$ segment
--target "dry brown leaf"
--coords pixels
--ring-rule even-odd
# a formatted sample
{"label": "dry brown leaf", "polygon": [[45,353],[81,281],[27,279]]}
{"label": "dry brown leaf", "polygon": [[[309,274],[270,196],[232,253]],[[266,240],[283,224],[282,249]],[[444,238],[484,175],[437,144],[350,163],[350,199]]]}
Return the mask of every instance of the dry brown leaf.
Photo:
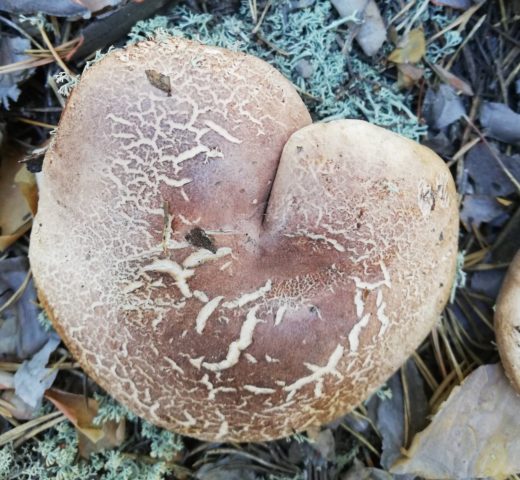
{"label": "dry brown leaf", "polygon": [[38,198],[38,192],[36,180],[35,175],[31,172],[23,165],[22,165],[15,176],[14,181],[16,185],[22,194],[32,214],[35,215],[37,210]]}
{"label": "dry brown leaf", "polygon": [[171,96],[171,80],[169,76],[161,73],[155,70],[150,69],[145,71],[147,78],[151,85],[168,94],[168,96]]}
{"label": "dry brown leaf", "polygon": [[104,449],[121,445],[125,439],[126,431],[126,427],[124,419],[119,422],[112,421],[106,422],[101,426],[93,425],[93,419],[97,414],[99,405],[95,399],[55,389],[49,389],[44,396],[55,405],[71,422],[75,426],[78,436],[78,446],[80,454],[83,458],[88,458],[90,454],[98,452]]}
{"label": "dry brown leaf", "polygon": [[415,436],[405,458],[399,460],[390,468],[393,474],[411,474],[430,479],[459,479],[488,477],[497,478],[505,478],[520,471],[520,415],[520,398],[513,389],[505,376],[501,364],[481,366],[467,377],[461,386],[455,387],[428,427]]}
{"label": "dry brown leaf", "polygon": [[27,171],[25,166],[18,163],[23,157],[23,152],[12,147],[4,147],[0,155],[0,197],[2,200],[0,203],[0,251],[5,250],[20,237],[29,230],[32,222],[33,209],[37,202],[37,192],[35,179],[33,174]]}
{"label": "dry brown leaf", "polygon": [[79,431],[86,435],[88,439],[95,443],[101,439],[104,434],[102,428],[93,424],[93,420],[97,413],[98,409],[98,403],[95,399],[55,389],[50,389],[45,392],[45,397],[55,405],[71,422]]}
{"label": "dry brown leaf", "polygon": [[362,17],[362,23],[357,30],[355,37],[356,40],[366,55],[372,56],[376,54],[386,40],[386,28],[377,3],[373,0],[330,0],[342,18],[351,17],[356,14]]}
{"label": "dry brown leaf", "polygon": [[123,418],[120,422],[110,421],[105,422],[102,427],[103,435],[98,441],[92,442],[87,435],[78,430],[78,447],[79,453],[82,458],[88,459],[91,454],[96,453],[105,449],[113,448],[121,445],[124,441],[126,437],[126,424]]}
{"label": "dry brown leaf", "polygon": [[425,53],[426,49],[426,43],[423,30],[421,28],[417,28],[410,31],[407,36],[405,36],[399,41],[398,46],[389,56],[388,60],[396,64],[415,63],[419,62]]}
{"label": "dry brown leaf", "polygon": [[440,66],[435,64],[431,66],[435,72],[440,78],[444,82],[450,85],[459,93],[470,96],[475,95],[470,85],[453,74],[447,70]]}
{"label": "dry brown leaf", "polygon": [[424,73],[424,69],[410,64],[402,63],[404,64],[397,64],[398,72],[398,79],[397,84],[399,88],[403,89],[407,89],[412,87],[423,77]]}

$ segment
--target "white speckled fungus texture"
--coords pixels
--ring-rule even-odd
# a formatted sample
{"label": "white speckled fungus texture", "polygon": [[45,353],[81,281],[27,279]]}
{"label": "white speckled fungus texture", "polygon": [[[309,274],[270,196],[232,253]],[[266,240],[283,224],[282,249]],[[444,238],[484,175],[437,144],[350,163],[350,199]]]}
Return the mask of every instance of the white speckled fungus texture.
{"label": "white speckled fungus texture", "polygon": [[520,250],[519,250],[510,265],[506,276],[503,283],[497,300],[494,319],[497,345],[506,374],[516,391],[520,394]]}
{"label": "white speckled fungus texture", "polygon": [[146,419],[174,431],[207,440],[256,441],[275,439],[334,419],[355,407],[391,375],[428,334],[449,296],[457,252],[458,209],[453,181],[443,161],[427,148],[363,121],[347,120],[311,125],[310,115],[291,84],[271,66],[253,57],[180,39],[159,42],[145,42],[110,54],[87,71],[69,100],[44,163],[39,209],[31,237],[30,260],[42,302],[68,347],[88,373],[115,398]]}

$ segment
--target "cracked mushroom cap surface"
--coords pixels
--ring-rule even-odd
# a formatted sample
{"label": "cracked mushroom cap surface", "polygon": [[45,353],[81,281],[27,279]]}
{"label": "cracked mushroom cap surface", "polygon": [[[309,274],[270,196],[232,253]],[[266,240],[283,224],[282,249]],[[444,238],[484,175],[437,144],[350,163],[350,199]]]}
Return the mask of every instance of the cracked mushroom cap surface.
{"label": "cracked mushroom cap surface", "polygon": [[165,428],[206,440],[261,441],[282,437],[343,415],[368,396],[398,368],[428,334],[448,298],[456,266],[458,211],[453,181],[443,161],[426,147],[363,121],[346,120],[310,125],[310,116],[291,84],[269,65],[254,57],[179,39],[159,43],[146,42],[111,53],[87,71],[70,97],[44,164],[39,207],[31,238],[30,259],[40,298],[62,338],[86,371],[115,398],[139,415]]}
{"label": "cracked mushroom cap surface", "polygon": [[496,338],[498,349],[505,372],[511,383],[518,393],[520,393],[520,251],[518,251],[512,261],[509,267],[497,299],[494,318]]}

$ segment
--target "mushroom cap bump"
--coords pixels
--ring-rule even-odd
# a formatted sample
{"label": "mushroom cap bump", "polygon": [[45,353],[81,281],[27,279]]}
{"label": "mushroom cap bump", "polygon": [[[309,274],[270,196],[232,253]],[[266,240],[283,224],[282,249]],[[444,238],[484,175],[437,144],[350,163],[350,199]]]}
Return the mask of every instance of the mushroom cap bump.
{"label": "mushroom cap bump", "polygon": [[[140,416],[169,429],[206,440],[259,441],[274,439],[335,419],[356,406],[392,374],[428,334],[448,298],[456,264],[458,213],[454,184],[444,162],[425,147],[366,122],[347,120],[311,125],[310,115],[290,83],[268,64],[250,56],[179,39],[159,43],[145,42],[110,54],[86,72],[68,102],[56,136],[46,156],[38,212],[31,237],[30,258],[40,298],[62,338],[86,371],[109,393]],[[170,77],[171,91],[163,90],[147,78],[146,69]]]}
{"label": "mushroom cap bump", "polygon": [[520,249],[516,254],[511,263],[501,288],[497,300],[494,318],[495,326],[496,339],[499,352],[506,374],[516,391],[520,394],[520,279]]}

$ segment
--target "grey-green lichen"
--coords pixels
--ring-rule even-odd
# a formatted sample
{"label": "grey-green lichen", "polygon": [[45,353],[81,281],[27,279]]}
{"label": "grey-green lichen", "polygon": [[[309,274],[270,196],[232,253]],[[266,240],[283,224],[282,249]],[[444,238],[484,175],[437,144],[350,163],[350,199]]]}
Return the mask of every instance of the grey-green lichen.
{"label": "grey-green lichen", "polygon": [[46,313],[42,310],[39,314],[38,317],[38,321],[43,328],[45,332],[51,332],[55,331],[50,320]]}
{"label": "grey-green lichen", "polygon": [[98,403],[98,411],[96,416],[93,421],[94,425],[100,426],[107,422],[112,421],[119,422],[124,419],[130,421],[134,421],[137,417],[125,407],[116,401],[111,397],[106,395],[94,394],[94,398]]}
{"label": "grey-green lichen", "polygon": [[11,444],[0,448],[0,480],[39,480],[164,480],[172,471],[172,461],[176,453],[183,449],[182,439],[178,435],[163,430],[137,418],[109,397],[96,396],[101,405],[96,423],[100,424],[108,420],[126,420],[134,423],[140,433],[136,442],[143,444],[143,439],[148,446],[139,448],[139,456],[132,450],[132,443],[126,444],[122,447],[104,451],[94,454],[87,460],[79,458],[76,429],[67,421],[58,424],[36,439],[28,442],[15,450]]}
{"label": "grey-green lichen", "polygon": [[455,299],[456,292],[458,288],[464,288],[466,284],[466,279],[467,277],[466,272],[463,271],[465,259],[465,251],[460,251],[457,255],[455,277],[452,286],[450,296],[449,303],[453,303]]}
{"label": "grey-green lichen", "polygon": [[141,430],[141,436],[149,440],[150,442],[150,456],[153,458],[160,459],[166,461],[172,461],[177,453],[183,449],[183,443],[180,436],[172,432],[156,427],[148,422],[142,421]]}

